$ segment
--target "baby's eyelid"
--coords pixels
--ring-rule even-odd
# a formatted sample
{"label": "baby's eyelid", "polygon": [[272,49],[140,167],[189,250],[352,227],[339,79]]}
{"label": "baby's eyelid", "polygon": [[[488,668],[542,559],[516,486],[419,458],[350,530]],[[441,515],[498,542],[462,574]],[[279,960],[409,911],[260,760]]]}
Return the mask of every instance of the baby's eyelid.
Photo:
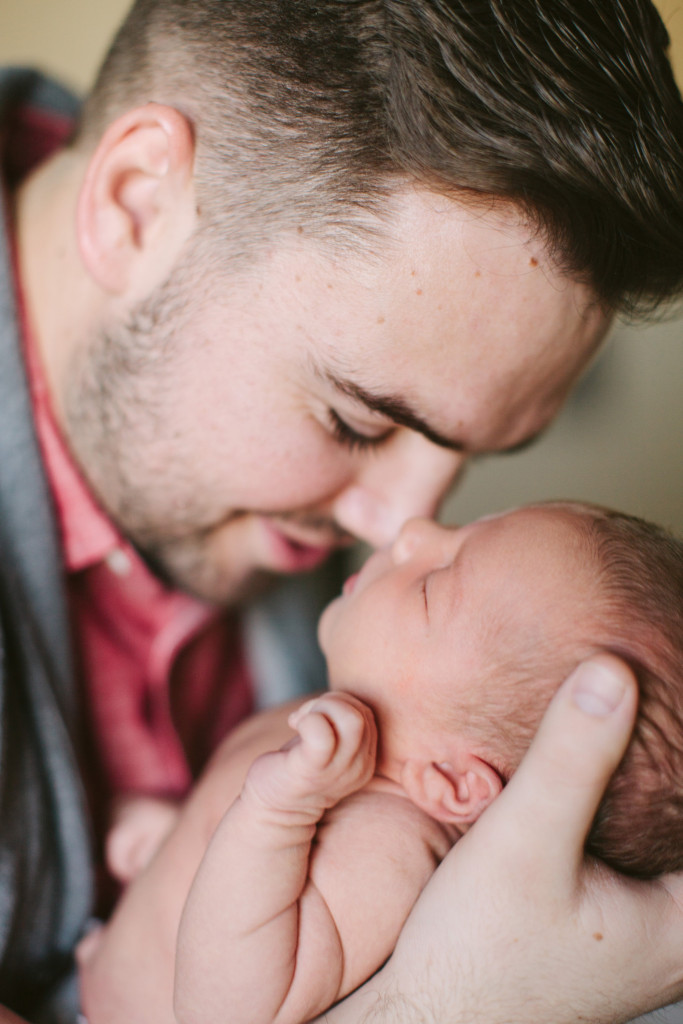
{"label": "baby's eyelid", "polygon": [[425,576],[422,581],[421,585],[420,590],[422,596],[424,607],[427,620],[429,620],[429,607],[427,591],[427,582],[429,577]]}

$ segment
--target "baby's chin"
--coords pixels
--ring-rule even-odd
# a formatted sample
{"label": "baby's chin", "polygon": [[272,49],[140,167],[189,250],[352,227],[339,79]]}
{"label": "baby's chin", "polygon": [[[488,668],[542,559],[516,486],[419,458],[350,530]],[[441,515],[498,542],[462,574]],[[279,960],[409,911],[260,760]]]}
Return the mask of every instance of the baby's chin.
{"label": "baby's chin", "polygon": [[331,655],[330,638],[334,628],[334,624],[338,617],[340,610],[340,606],[343,601],[343,595],[341,594],[332,600],[324,609],[318,621],[317,634],[318,643],[323,653],[328,660],[328,672],[329,670],[329,659]]}

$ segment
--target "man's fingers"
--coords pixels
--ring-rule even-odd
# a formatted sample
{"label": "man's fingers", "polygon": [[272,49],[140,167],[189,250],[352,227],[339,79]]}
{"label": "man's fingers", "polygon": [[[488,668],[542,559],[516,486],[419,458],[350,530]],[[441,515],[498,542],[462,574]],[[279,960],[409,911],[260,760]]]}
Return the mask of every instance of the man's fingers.
{"label": "man's fingers", "polygon": [[485,815],[482,823],[501,829],[501,816],[509,821],[508,835],[535,850],[544,849],[549,876],[561,867],[573,872],[582,858],[584,842],[608,781],[621,760],[631,735],[637,708],[637,684],[629,668],[615,657],[604,653],[582,663],[559,689],[548,709],[529,751],[505,791]]}

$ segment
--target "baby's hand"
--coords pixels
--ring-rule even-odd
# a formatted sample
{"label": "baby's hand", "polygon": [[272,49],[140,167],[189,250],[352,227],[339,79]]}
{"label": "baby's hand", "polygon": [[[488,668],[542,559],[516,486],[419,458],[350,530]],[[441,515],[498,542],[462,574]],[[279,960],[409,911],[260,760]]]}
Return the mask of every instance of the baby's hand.
{"label": "baby's hand", "polygon": [[251,767],[245,788],[263,804],[273,809],[281,809],[318,818],[329,808],[367,783],[375,770],[377,736],[375,721],[371,710],[357,698],[345,693],[327,693],[303,704],[289,716],[288,724],[299,734],[278,752],[262,756]]}
{"label": "baby's hand", "polygon": [[328,808],[367,783],[375,770],[377,735],[374,717],[369,707],[352,695],[343,693],[329,693],[305,703],[289,716],[288,724],[298,732],[298,737],[287,746],[288,770],[292,778],[298,779],[303,793],[308,790],[318,792]]}

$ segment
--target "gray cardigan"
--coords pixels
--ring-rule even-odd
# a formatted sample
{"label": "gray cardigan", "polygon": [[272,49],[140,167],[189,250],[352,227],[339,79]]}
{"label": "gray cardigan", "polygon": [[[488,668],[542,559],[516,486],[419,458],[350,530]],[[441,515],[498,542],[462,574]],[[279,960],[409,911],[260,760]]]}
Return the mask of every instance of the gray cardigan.
{"label": "gray cardigan", "polygon": [[[57,1021],[58,1014],[45,1008],[60,981],[72,971],[72,951],[91,907],[92,879],[90,834],[72,740],[76,724],[76,693],[72,666],[62,566],[54,516],[34,432],[29,397],[21,354],[8,240],[3,231],[0,241],[0,1002],[32,1020]],[[12,70],[0,72],[0,138],[5,148],[11,145],[11,121],[17,108],[25,103],[74,115],[74,103],[67,94],[35,73]],[[9,222],[6,208],[2,228]]]}
{"label": "gray cardigan", "polygon": [[[72,667],[61,555],[51,501],[35,437],[20,345],[7,237],[0,235],[0,1002],[22,1013],[30,1022],[73,1023],[76,1008],[66,999],[67,1009],[58,1011],[52,993],[56,977],[70,974],[72,950],[90,910],[92,882],[88,825],[72,743],[78,710]],[[327,571],[311,579],[293,578],[250,608],[245,615],[245,635],[257,706],[268,706],[324,686],[325,667],[315,641],[315,623],[324,604],[340,590],[339,574]],[[23,105],[75,116],[75,100],[53,83],[32,71],[0,71],[0,142],[10,146],[12,113]],[[40,992],[50,995],[49,1011],[43,1014],[34,997]]]}

